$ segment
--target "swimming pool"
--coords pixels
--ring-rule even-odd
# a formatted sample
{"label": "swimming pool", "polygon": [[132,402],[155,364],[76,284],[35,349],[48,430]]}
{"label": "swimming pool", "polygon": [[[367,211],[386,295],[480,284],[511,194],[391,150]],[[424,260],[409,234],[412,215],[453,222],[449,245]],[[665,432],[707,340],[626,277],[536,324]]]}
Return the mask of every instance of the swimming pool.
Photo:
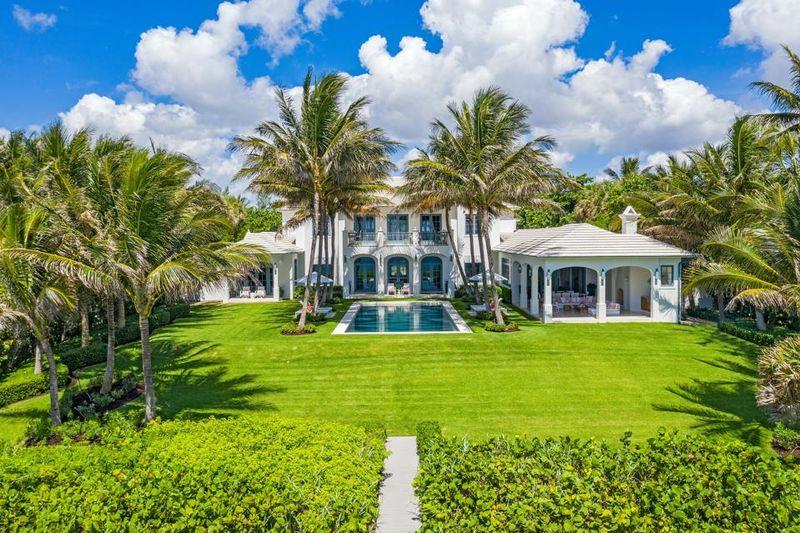
{"label": "swimming pool", "polygon": [[405,302],[376,301],[372,302],[358,302],[354,303],[334,330],[334,334],[390,334],[413,333],[467,333],[472,332],[449,302],[437,301],[415,302],[409,301]]}

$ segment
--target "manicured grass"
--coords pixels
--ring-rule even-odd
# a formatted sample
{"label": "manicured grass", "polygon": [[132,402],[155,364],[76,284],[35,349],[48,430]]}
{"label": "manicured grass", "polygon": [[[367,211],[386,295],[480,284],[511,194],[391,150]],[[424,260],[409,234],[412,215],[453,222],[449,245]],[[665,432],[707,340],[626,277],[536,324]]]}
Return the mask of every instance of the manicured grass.
{"label": "manicured grass", "polygon": [[[315,336],[285,337],[279,334],[280,326],[289,320],[297,304],[283,303],[194,307],[192,316],[160,330],[153,337],[158,400],[161,416],[191,418],[259,412],[385,426],[390,434],[413,434],[418,421],[438,419],[446,433],[477,437],[491,434],[568,435],[616,440],[628,429],[638,438],[652,437],[660,426],[696,430],[706,434],[761,443],[766,441],[765,419],[754,403],[756,346],[703,326],[690,327],[666,324],[558,324],[546,326],[512,313],[523,331],[511,334],[491,334],[477,328],[474,334],[365,336],[329,335],[337,322],[328,321]],[[46,402],[35,398],[24,407],[12,406],[0,411],[0,435],[18,437],[26,419],[46,408]],[[138,352],[134,346],[121,350],[120,368],[139,368]],[[82,372],[84,377],[102,370],[98,367]]]}

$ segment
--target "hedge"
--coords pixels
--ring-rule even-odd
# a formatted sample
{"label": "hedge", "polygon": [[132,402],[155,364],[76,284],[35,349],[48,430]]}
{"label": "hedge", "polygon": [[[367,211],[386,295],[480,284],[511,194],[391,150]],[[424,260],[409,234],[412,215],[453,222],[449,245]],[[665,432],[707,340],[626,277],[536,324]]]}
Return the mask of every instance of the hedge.
{"label": "hedge", "polygon": [[[0,408],[13,403],[47,392],[49,389],[49,372],[46,363],[41,374],[33,374],[33,365],[20,368],[6,376],[0,382]],[[60,364],[57,366],[59,387],[63,387],[68,383],[69,377],[69,373],[67,367]]]}
{"label": "hedge", "polygon": [[[97,335],[98,340],[94,340],[85,348],[80,347],[73,339],[62,344],[56,349],[59,359],[69,368],[70,372],[89,366],[106,362],[106,334]],[[172,306],[157,308],[151,315],[149,322],[151,332],[161,327],[169,324],[176,319],[189,316],[191,307],[187,304],[177,304]],[[122,329],[115,333],[116,344],[119,346],[140,340],[140,333],[138,320],[132,320]]]}
{"label": "hedge", "polygon": [[[12,449],[0,452],[0,530],[75,531],[323,531],[358,532],[371,531],[376,523],[381,472],[385,454],[382,441],[369,435],[362,429],[339,424],[270,418],[262,419],[235,419],[152,423],[140,432],[123,431],[123,437],[106,444],[69,444]],[[97,427],[96,421],[82,427]]]}
{"label": "hedge", "polygon": [[427,428],[420,443],[420,472],[415,482],[424,531],[456,531],[629,530],[660,531],[735,530],[783,531],[800,525],[800,469],[771,454],[736,441],[728,442],[711,441],[695,435],[663,431],[642,445],[632,445],[627,434],[618,448],[593,440],[518,438],[496,438],[477,443],[445,438]]}
{"label": "hedge", "polygon": [[729,334],[754,343],[763,346],[770,346],[786,338],[789,335],[759,330],[741,326],[733,322],[724,322],[719,327],[720,331],[724,332]]}

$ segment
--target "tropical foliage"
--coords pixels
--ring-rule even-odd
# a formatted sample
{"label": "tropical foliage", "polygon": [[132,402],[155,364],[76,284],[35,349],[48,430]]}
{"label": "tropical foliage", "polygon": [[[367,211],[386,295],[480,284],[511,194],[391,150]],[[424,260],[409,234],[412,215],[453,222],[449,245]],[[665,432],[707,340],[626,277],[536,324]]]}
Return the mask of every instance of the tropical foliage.
{"label": "tropical foliage", "polygon": [[383,440],[368,435],[364,430],[338,424],[272,418],[155,423],[140,431],[128,420],[117,417],[103,424],[96,422],[70,423],[34,436],[44,441],[62,441],[63,446],[39,446],[0,453],[0,528],[4,531],[33,530],[115,531],[196,530],[210,527],[226,531],[327,531],[358,532],[371,530],[377,518],[377,494],[384,457]]}
{"label": "tropical foliage", "polygon": [[795,527],[800,496],[800,472],[777,457],[738,442],[711,441],[697,436],[663,431],[643,444],[631,444],[628,434],[617,447],[593,440],[524,438],[494,438],[482,443],[443,437],[435,425],[427,424],[418,429],[420,472],[415,484],[419,499],[423,531],[514,531],[655,530],[674,531],[751,529],[777,531]]}

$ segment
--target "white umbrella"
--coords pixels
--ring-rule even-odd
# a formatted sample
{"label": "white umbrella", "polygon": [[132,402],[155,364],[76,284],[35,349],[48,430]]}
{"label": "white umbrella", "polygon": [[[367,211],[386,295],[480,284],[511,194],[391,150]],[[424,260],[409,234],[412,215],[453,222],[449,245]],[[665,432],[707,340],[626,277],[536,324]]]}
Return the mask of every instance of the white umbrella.
{"label": "white umbrella", "polygon": [[[333,280],[321,274],[320,279],[320,283],[323,285],[328,285],[333,284]],[[307,276],[304,276],[295,280],[295,283],[299,285],[304,285],[307,281]],[[317,272],[313,272],[311,275],[311,282],[314,286],[317,282]]]}
{"label": "white umbrella", "polygon": [[[469,278],[469,281],[474,282],[483,282],[483,273],[479,273]],[[501,283],[506,282],[509,280],[503,276],[496,272],[494,279],[496,283]],[[490,281],[491,276],[487,271],[486,274],[487,281]]]}

